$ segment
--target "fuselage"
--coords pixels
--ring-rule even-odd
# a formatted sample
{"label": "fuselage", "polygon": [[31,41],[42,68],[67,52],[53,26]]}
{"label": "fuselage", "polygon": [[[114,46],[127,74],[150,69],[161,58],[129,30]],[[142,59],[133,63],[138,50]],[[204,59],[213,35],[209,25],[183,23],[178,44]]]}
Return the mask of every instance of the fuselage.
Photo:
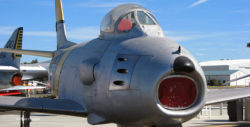
{"label": "fuselage", "polygon": [[17,70],[1,70],[0,73],[0,89],[3,89],[8,88],[12,86],[13,86],[12,80],[15,74],[16,76],[16,74],[20,72]]}
{"label": "fuselage", "polygon": [[[97,115],[104,116],[109,122],[124,123],[145,124],[162,123],[175,124],[182,123],[194,117],[201,109],[204,104],[206,85],[203,73],[197,61],[192,57],[188,51],[183,48],[181,49],[181,53],[177,53],[179,45],[176,43],[165,38],[157,37],[141,36],[141,37],[126,39],[113,39],[112,41],[104,40],[98,38],[88,42],[79,44],[70,50],[52,60],[50,68],[50,74],[56,73],[55,64],[58,64],[64,57],[64,60],[59,78],[58,93],[59,97],[65,99],[71,99],[86,107],[89,112]],[[162,107],[159,103],[159,99],[157,98],[160,81],[164,78],[175,75],[181,75],[190,77],[196,81],[198,94],[196,98],[196,102],[190,107],[178,110],[176,109],[173,110]],[[191,73],[181,72],[174,72],[173,65],[176,58],[181,56],[184,56],[190,59],[195,65],[195,71]],[[52,78],[51,83],[52,85],[54,83]]]}
{"label": "fuselage", "polygon": [[20,72],[21,72],[23,76],[22,79],[23,81],[28,80],[40,80],[44,79],[48,77],[48,70],[49,62],[44,62],[46,63],[29,64],[22,64],[20,67]]}
{"label": "fuselage", "polygon": [[165,38],[164,33],[159,24],[151,12],[139,5],[133,4],[123,4],[113,9],[104,17],[100,26],[100,33],[99,37],[90,41],[85,43],[75,44],[70,43],[66,38],[63,18],[58,17],[57,26],[57,38],[58,48],[50,64],[49,73],[49,79],[55,95],[59,98],[72,100],[82,105],[87,111],[88,122],[93,125],[98,124],[113,122],[123,126],[162,126],[171,125],[178,126],[198,114],[204,105],[206,93],[206,82],[204,74],[198,63],[190,53],[180,45],[172,41]]}

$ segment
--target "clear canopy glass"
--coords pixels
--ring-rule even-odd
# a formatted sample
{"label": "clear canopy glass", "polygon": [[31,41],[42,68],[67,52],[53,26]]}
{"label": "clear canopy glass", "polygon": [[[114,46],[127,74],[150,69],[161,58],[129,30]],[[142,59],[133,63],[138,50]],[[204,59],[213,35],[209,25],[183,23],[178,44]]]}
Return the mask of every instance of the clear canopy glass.
{"label": "clear canopy glass", "polygon": [[140,24],[147,25],[155,25],[155,22],[143,11],[137,11],[137,16],[140,23]]}
{"label": "clear canopy glass", "polygon": [[[107,33],[111,33],[114,32],[115,28],[115,24],[120,17],[125,15],[126,14],[135,10],[136,9],[145,9],[142,6],[134,4],[123,4],[125,5],[121,5],[111,10],[103,19],[101,25],[101,32]],[[131,13],[127,15],[123,18],[130,19],[131,19],[131,20],[134,24],[135,22],[134,14],[132,13]]]}

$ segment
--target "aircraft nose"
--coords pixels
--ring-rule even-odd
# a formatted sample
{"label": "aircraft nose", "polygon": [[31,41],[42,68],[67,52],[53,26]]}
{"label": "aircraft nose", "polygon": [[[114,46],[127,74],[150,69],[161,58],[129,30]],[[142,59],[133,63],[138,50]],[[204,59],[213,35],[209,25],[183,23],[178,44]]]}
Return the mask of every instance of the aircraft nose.
{"label": "aircraft nose", "polygon": [[194,71],[195,69],[194,63],[188,58],[184,56],[179,56],[181,57],[177,57],[174,62],[173,67],[175,72],[185,72],[190,73]]}

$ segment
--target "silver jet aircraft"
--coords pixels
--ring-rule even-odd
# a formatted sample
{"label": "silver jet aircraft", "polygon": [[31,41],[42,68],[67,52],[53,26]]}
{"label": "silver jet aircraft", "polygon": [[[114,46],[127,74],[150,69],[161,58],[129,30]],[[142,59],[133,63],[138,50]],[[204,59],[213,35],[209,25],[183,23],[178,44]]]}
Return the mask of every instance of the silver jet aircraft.
{"label": "silver jet aircraft", "polygon": [[[206,80],[203,72],[196,59],[184,48],[180,45],[172,41],[165,38],[162,30],[152,13],[140,5],[132,4],[126,4],[118,6],[109,12],[104,18],[101,24],[100,36],[85,43],[76,44],[67,40],[66,35],[61,0],[55,0],[56,9],[57,51],[50,51],[18,50],[6,49],[0,49],[0,51],[48,57],[52,58],[49,69],[49,80],[52,87],[56,99],[9,97],[0,97],[0,108],[11,109],[24,111],[24,126],[29,126],[29,120],[30,112],[43,112],[65,114],[84,117],[87,117],[89,123],[94,125],[98,124],[115,123],[123,127],[129,127],[134,126],[139,127],[145,126],[154,127],[159,126],[178,127],[182,126],[182,123],[191,119],[199,113],[205,104],[209,104],[247,97],[250,96],[250,89],[248,88],[234,90],[226,90],[219,93],[215,91],[209,92],[207,89]],[[231,91],[230,96],[228,96],[228,91]]]}
{"label": "silver jet aircraft", "polygon": [[[47,78],[48,74],[48,62],[33,64],[20,64],[21,54],[0,52],[0,96],[5,95],[12,95],[21,94],[21,93],[16,91],[16,90],[37,89],[46,88],[44,87],[25,86],[21,86],[22,81],[23,81]],[[22,49],[23,28],[21,27],[20,27],[15,30],[10,38],[7,42],[4,48],[17,49]]]}
{"label": "silver jet aircraft", "polygon": [[[6,88],[18,85],[20,85],[22,81],[22,75],[20,72],[20,62],[21,54],[12,53],[8,53],[0,52],[0,89]],[[4,48],[17,49],[22,49],[22,45],[23,29],[24,28],[20,27],[15,30],[10,38],[4,47]]]}

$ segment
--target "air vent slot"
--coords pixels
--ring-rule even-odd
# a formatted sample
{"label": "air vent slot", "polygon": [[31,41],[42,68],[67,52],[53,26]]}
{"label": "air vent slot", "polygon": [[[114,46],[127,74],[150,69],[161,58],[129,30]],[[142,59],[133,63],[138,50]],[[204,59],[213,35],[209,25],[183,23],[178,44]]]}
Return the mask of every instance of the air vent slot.
{"label": "air vent slot", "polygon": [[127,61],[127,59],[122,57],[121,57],[117,59],[119,60],[118,61],[124,62],[122,61]]}
{"label": "air vent slot", "polygon": [[128,73],[128,70],[126,69],[118,69],[117,71],[118,73],[122,73],[123,74]]}
{"label": "air vent slot", "polygon": [[118,54],[114,61],[112,69],[112,73],[109,85],[109,89],[110,91],[119,90],[126,90],[130,89],[131,79],[134,69],[138,59],[139,59],[139,56],[136,55]]}
{"label": "air vent slot", "polygon": [[121,86],[125,85],[125,82],[123,81],[117,80],[119,81],[116,81],[112,82],[116,85]]}

